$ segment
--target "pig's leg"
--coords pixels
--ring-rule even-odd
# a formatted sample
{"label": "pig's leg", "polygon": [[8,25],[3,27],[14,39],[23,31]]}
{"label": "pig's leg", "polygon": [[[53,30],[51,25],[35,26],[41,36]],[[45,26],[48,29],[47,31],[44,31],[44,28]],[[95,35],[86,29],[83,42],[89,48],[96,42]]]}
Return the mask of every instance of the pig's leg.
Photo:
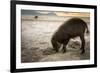
{"label": "pig's leg", "polygon": [[81,35],[80,38],[82,42],[81,49],[80,47],[81,51],[82,49],[81,54],[85,53],[85,48],[84,50],[85,44],[85,42],[84,35]]}
{"label": "pig's leg", "polygon": [[69,39],[65,41],[64,40],[62,51],[64,52],[62,53],[66,53],[66,45],[68,44],[69,40]]}

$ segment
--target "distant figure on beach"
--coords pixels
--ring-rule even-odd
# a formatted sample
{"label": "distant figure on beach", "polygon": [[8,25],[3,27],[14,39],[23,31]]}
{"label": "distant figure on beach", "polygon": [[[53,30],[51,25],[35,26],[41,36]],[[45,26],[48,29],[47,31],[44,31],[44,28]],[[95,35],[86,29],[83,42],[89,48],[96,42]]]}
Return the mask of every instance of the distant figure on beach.
{"label": "distant figure on beach", "polygon": [[37,16],[33,17],[36,19],[39,17]]}

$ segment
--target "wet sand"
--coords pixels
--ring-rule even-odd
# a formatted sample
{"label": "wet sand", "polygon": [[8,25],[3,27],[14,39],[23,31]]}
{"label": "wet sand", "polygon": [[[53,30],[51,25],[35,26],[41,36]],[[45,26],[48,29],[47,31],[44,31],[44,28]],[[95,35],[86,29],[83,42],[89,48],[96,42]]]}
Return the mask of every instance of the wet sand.
{"label": "wet sand", "polygon": [[[85,48],[86,52],[82,55],[80,54],[81,50],[80,51],[81,42],[79,38],[78,37],[70,40],[70,41],[66,47],[67,51],[66,53],[62,53],[61,48],[58,53],[55,53],[51,44],[51,38],[53,34],[57,29],[64,21],[60,21],[65,18],[60,19],[62,18],[59,19],[58,17],[59,20],[57,22],[57,18],[56,21],[40,20],[36,19],[35,21],[35,19],[31,20],[22,20],[22,26],[21,39],[22,37],[21,44],[21,62],[25,63],[30,62],[40,62],[55,61],[67,61],[71,60],[69,61],[74,60],[86,60],[90,59],[90,41],[89,34],[87,35],[86,33],[85,37],[86,43]],[[45,16],[44,18],[46,18]]]}

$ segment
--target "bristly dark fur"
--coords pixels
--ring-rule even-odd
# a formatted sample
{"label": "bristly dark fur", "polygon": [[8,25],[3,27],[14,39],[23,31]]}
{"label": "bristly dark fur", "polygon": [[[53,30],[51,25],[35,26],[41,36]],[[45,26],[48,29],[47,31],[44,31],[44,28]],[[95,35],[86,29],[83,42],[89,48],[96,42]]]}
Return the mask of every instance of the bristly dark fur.
{"label": "bristly dark fur", "polygon": [[79,48],[83,51],[81,53],[82,55],[85,51],[84,46],[85,46],[85,42],[84,35],[86,29],[88,34],[89,32],[86,22],[79,18],[73,18],[71,19],[70,19],[62,24],[54,34],[52,37],[51,42],[53,47],[56,52],[58,52],[59,47],[60,47],[58,43],[62,44],[63,45],[63,49],[62,47],[64,54],[66,51],[66,46],[71,38],[73,38],[79,36],[82,42],[81,48]]}

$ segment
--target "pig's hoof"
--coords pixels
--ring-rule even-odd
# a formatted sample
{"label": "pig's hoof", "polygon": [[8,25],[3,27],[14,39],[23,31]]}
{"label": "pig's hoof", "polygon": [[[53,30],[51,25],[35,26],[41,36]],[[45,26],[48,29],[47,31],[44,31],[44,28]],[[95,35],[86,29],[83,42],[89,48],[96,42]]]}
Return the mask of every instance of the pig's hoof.
{"label": "pig's hoof", "polygon": [[85,52],[85,50],[83,50],[82,49],[81,54],[84,54]]}
{"label": "pig's hoof", "polygon": [[63,53],[66,53],[65,49],[64,51],[63,49]]}

